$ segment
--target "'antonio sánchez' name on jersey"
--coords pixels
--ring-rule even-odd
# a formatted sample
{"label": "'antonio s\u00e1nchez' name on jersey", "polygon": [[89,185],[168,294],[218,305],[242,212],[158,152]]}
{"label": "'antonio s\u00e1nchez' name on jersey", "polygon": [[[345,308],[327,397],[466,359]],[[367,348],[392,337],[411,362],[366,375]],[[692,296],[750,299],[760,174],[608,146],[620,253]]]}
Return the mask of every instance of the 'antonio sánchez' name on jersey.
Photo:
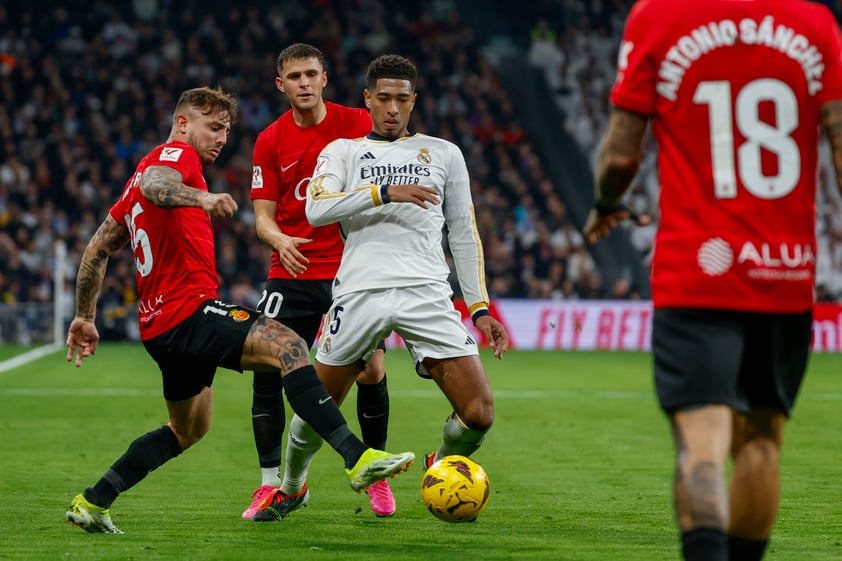
{"label": "'antonio s\u00e1nchez' name on jersey", "polygon": [[[476,226],[466,165],[460,149],[451,142],[421,133],[389,141],[373,135],[364,138],[335,140],[324,149],[318,159],[306,202],[306,215],[311,224],[318,226],[338,221],[346,244],[334,286],[334,296],[364,290],[418,285],[433,282],[446,282],[450,272],[442,246],[442,232],[446,224],[450,250],[454,258],[458,279],[465,301],[472,313],[487,306],[483,253]],[[423,209],[413,203],[383,203],[380,187],[389,184],[415,184],[434,188],[439,192],[440,204]]]}
{"label": "'antonio s\u00e1nchez' name on jersey", "polygon": [[766,0],[762,2],[638,0],[630,11],[618,57],[618,78],[612,89],[611,103],[618,108],[651,117],[652,133],[658,143],[659,199],[660,216],[652,267],[652,294],[655,307],[697,307],[779,313],[800,313],[813,308],[817,248],[815,232],[818,128],[821,108],[826,102],[842,98],[842,40],[837,22],[826,6],[810,1]]}

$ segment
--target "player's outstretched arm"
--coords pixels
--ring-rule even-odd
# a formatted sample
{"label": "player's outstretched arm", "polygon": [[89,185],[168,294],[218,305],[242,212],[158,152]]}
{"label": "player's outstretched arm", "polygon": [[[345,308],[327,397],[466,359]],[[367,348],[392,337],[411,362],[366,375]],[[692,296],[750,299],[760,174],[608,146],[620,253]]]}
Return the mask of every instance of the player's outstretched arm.
{"label": "player's outstretched arm", "polygon": [[832,158],[836,174],[837,186],[841,194],[842,192],[842,100],[832,100],[821,105],[821,124],[829,139],[832,152]]}
{"label": "player's outstretched arm", "polygon": [[185,185],[182,181],[182,175],[176,170],[166,166],[151,166],[144,171],[140,181],[140,189],[143,196],[157,206],[163,208],[200,207],[213,218],[226,218],[234,215],[238,207],[233,198],[228,193],[212,193]]}
{"label": "player's outstretched arm", "polygon": [[80,367],[84,358],[95,353],[99,337],[94,321],[98,294],[102,285],[110,255],[128,242],[130,238],[129,231],[115,220],[109,214],[92,237],[82,257],[77,275],[76,296],[76,315],[69,328],[67,340],[68,351],[66,360],[71,361],[76,353],[75,366]]}
{"label": "player's outstretched arm", "polygon": [[596,203],[586,220],[583,231],[589,242],[593,243],[606,236],[622,221],[630,217],[628,210],[620,206],[620,201],[637,172],[642,156],[642,143],[648,121],[647,117],[615,107],[612,112],[607,129],[599,148],[595,173],[595,191]]}

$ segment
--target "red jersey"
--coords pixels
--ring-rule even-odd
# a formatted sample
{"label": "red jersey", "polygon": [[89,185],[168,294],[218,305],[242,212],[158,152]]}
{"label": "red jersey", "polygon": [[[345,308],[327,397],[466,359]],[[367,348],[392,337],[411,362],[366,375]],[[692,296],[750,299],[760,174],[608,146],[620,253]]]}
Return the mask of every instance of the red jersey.
{"label": "red jersey", "polygon": [[610,96],[614,106],[652,117],[652,131],[659,148],[660,218],[652,266],[652,293],[655,307],[697,307],[783,313],[808,311],[813,305],[816,252],[815,213],[818,135],[821,103],[842,97],[842,51],[837,23],[825,6],[801,0],[712,0],[701,2],[678,0],[639,0],[631,10],[620,49],[618,77]]}
{"label": "red jersey", "polygon": [[121,197],[110,209],[110,215],[130,232],[135,258],[139,305],[139,323],[141,340],[153,338],[172,328],[192,314],[203,300],[217,297],[219,286],[215,259],[213,230],[210,218],[203,209],[195,207],[165,209],[154,205],[141,194],[139,186],[142,173],[150,166],[165,166],[173,168],[181,174],[183,183],[191,187],[207,191],[200,158],[193,147],[180,140],[159,145],[141,160],[134,175],[127,183]]}
{"label": "red jersey", "polygon": [[[259,134],[254,147],[251,199],[265,199],[277,202],[275,218],[282,231],[289,236],[314,239],[312,243],[299,246],[298,250],[310,260],[306,271],[296,278],[303,280],[317,280],[334,279],[344,250],[338,223],[317,227],[310,226],[305,214],[306,195],[318,155],[327,144],[338,138],[355,138],[364,136],[372,130],[372,123],[369,113],[363,109],[347,107],[326,101],[327,113],[323,121],[315,126],[301,127],[295,123],[292,110],[287,111]],[[292,278],[281,265],[277,251],[273,250],[269,278]]]}

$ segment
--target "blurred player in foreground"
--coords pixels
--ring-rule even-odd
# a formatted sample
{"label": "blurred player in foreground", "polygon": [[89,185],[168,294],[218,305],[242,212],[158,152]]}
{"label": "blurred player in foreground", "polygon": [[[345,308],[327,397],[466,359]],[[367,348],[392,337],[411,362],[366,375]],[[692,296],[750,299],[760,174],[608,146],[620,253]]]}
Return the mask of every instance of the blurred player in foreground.
{"label": "blurred player in foreground", "polygon": [[[627,21],[619,57],[619,73],[610,98],[614,108],[596,163],[596,204],[583,231],[592,242],[605,235],[629,214],[619,204],[641,161],[641,143],[650,120],[657,145],[660,176],[660,221],[652,267],[654,372],[659,401],[670,420],[676,448],[674,506],[686,561],[758,561],[764,555],[779,505],[779,463],[784,424],[794,404],[804,374],[810,348],[815,268],[815,212],[818,132],[820,123],[829,136],[838,178],[842,176],[842,58],[838,26],[827,7],[807,1],[781,0],[684,2],[676,0],[641,0],[634,5]],[[724,473],[729,454],[734,464],[729,486]]]}
{"label": "blurred player in foreground", "polygon": [[358,491],[409,466],[414,458],[412,453],[393,455],[366,447],[348,428],[338,408],[316,376],[306,343],[288,327],[249,309],[219,301],[211,218],[232,217],[238,208],[230,194],[209,194],[201,169],[215,161],[225,144],[236,114],[236,99],[218,90],[199,88],[183,92],[176,106],[169,139],[144,157],[106,218],[88,244],[77,274],[76,315],[69,327],[67,361],[74,360],[77,367],[96,351],[99,335],[94,323],[97,299],[110,255],[130,241],[134,251],[138,287],[140,333],[144,346],[160,368],[169,418],[168,424],[136,439],[95,485],[73,499],[66,514],[67,520],[89,532],[122,533],[112,522],[109,509],[117,496],[142,480],[146,475],[200,440],[210,428],[212,406],[212,382],[218,366],[234,370],[265,368],[280,372],[290,405],[343,456],[351,487]]}
{"label": "blurred player in foreground", "polygon": [[[258,236],[274,249],[269,276],[258,306],[258,311],[289,326],[312,347],[324,315],[331,303],[331,286],[340,262],[344,244],[337,224],[315,228],[308,223],[305,214],[306,193],[319,153],[332,140],[342,137],[352,138],[364,136],[371,130],[371,118],[365,109],[348,107],[325,101],[322,96],[327,80],[324,55],[312,45],[297,43],[282,50],[277,59],[276,87],[290,100],[291,108],[261,132],[254,145],[252,195]],[[262,476],[261,484],[252,495],[251,503],[241,516],[251,519],[257,511],[271,507],[269,514],[285,514],[307,504],[310,492],[304,481],[303,492],[290,498],[281,491],[280,467],[285,415],[281,378],[274,372],[255,371],[253,384],[252,425]],[[378,349],[357,381],[357,416],[364,443],[380,450],[386,446],[389,407],[383,349]],[[372,511],[379,516],[389,516],[395,513],[395,501],[387,480],[380,480],[367,490]],[[288,439],[287,450],[300,445],[293,439]]]}

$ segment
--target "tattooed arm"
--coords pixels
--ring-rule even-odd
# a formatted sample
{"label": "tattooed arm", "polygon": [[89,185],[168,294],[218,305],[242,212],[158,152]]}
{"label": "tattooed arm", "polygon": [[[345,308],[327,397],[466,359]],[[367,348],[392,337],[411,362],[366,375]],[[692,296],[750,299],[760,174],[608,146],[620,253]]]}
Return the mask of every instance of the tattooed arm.
{"label": "tattooed arm", "polygon": [[595,173],[595,188],[596,204],[601,211],[594,209],[590,212],[583,230],[585,235],[592,244],[602,237],[606,237],[619,221],[629,218],[629,212],[621,208],[612,213],[610,210],[618,207],[620,201],[638,170],[642,155],[642,143],[648,122],[645,116],[615,107],[612,112],[607,130],[599,148]]}
{"label": "tattooed arm", "polygon": [[95,353],[99,337],[94,321],[98,294],[103,282],[109,257],[130,240],[129,231],[108,215],[106,219],[100,226],[90,241],[82,257],[77,275],[76,300],[76,314],[68,330],[67,344],[68,348],[67,360],[71,362],[75,351],[76,355],[75,365],[81,367],[82,359]]}
{"label": "tattooed arm", "polygon": [[832,152],[832,156],[838,189],[842,194],[842,100],[832,100],[821,105],[821,124],[829,139]]}
{"label": "tattooed arm", "polygon": [[144,171],[141,177],[140,188],[142,195],[156,206],[169,209],[185,207],[196,207],[201,208],[213,218],[229,217],[233,216],[237,209],[237,205],[233,198],[227,193],[221,193],[217,194],[191,187],[183,183],[181,174],[175,169],[165,166],[151,166]]}

